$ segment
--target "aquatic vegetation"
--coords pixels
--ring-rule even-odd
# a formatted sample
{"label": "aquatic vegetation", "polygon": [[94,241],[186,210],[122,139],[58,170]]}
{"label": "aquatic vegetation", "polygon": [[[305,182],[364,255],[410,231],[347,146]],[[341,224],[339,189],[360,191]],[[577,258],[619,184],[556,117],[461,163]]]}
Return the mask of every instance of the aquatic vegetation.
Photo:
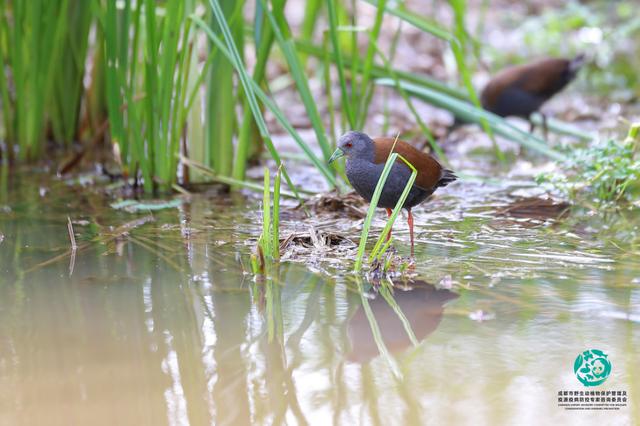
{"label": "aquatic vegetation", "polygon": [[[261,96],[262,91],[259,86],[250,76],[242,60],[238,49],[230,35],[230,30],[226,23],[222,17],[222,11],[212,2],[212,6],[217,16],[218,22],[220,26],[226,34],[225,41],[226,45],[200,19],[194,18],[194,22],[204,29],[209,38],[234,66],[240,78],[245,95],[252,114],[258,128],[263,142],[266,146],[272,158],[281,169],[284,177],[289,187],[296,195],[300,199],[299,193],[297,188],[292,182],[273,143],[263,115],[257,102],[257,98],[261,98],[266,106],[272,108],[272,111],[277,111],[275,104],[264,100],[265,96]],[[303,150],[312,160],[317,165],[320,161],[312,155],[310,149],[304,149],[305,145],[301,138],[294,132],[294,139],[303,146]],[[293,127],[282,124],[288,130],[293,128]],[[281,124],[284,117],[281,114]],[[319,167],[321,171],[324,169]]]}
{"label": "aquatic vegetation", "polygon": [[[285,1],[256,0],[252,23],[245,22],[246,1],[214,0],[93,2],[67,1],[39,2],[33,7],[26,7],[24,2],[4,1],[0,29],[3,71],[8,78],[0,80],[4,141],[1,154],[12,162],[16,151],[20,160],[43,159],[45,142],[52,146],[76,142],[80,154],[60,168],[65,173],[78,166],[85,152],[106,148],[118,167],[117,174],[128,183],[141,184],[146,192],[183,190],[179,185],[210,180],[210,176],[194,163],[214,171],[217,181],[233,179],[233,188],[244,182],[247,168],[265,148],[280,167],[283,163],[267,129],[264,114],[270,111],[332,188],[342,183],[325,163],[332,151],[331,136],[337,127],[361,129],[366,125],[378,78],[393,76],[395,88],[409,82],[422,85],[446,97],[478,100],[470,83],[471,68],[467,63],[467,51],[472,43],[465,30],[466,2],[451,2],[456,17],[451,29],[417,13],[386,1],[369,1],[376,9],[371,29],[361,27],[354,3],[350,8],[341,2],[308,1],[300,38],[295,36],[285,12]],[[448,43],[466,89],[457,89],[430,77],[390,67],[394,52],[385,57],[379,44],[384,18],[390,15]],[[315,154],[312,144],[304,139],[276,103],[271,93],[266,64],[271,62],[283,65],[284,72],[293,82],[322,154]],[[311,86],[316,75],[307,67],[311,59],[320,67],[327,90],[328,112],[324,112]],[[403,97],[433,149],[443,155],[409,97],[415,93],[402,89]],[[328,22],[323,44],[314,39],[315,26],[324,13]],[[334,103],[330,94],[332,71],[336,70],[341,99]],[[282,174],[291,192],[300,193],[283,166]],[[256,50],[256,60],[250,69],[245,60],[246,52]],[[206,34],[209,44],[203,53],[197,43]],[[363,34],[369,40],[364,52],[359,45]],[[342,116],[341,124],[335,121],[336,112]]]}
{"label": "aquatic vegetation", "polygon": [[[198,87],[190,88],[187,80],[190,73],[194,34],[191,30],[191,21],[185,18],[192,12],[187,1],[169,0],[162,9],[153,1],[133,3],[127,0],[120,10],[115,2],[107,2],[106,8],[101,8],[98,20],[105,35],[106,89],[110,133],[115,157],[126,180],[130,176],[137,179],[139,170],[145,191],[151,192],[157,189],[167,192],[171,189],[177,178],[178,155],[188,113]],[[134,36],[130,42],[130,31]]]}
{"label": "aquatic vegetation", "polygon": [[125,200],[121,200],[111,204],[111,207],[117,210],[123,210],[129,212],[147,212],[180,207],[183,203],[183,200],[177,198],[173,199],[156,201],[149,202],[145,201],[140,201],[129,199]]}
{"label": "aquatic vegetation", "polygon": [[[269,169],[264,167],[264,182],[262,208],[262,232],[257,242],[256,249],[256,253],[251,255],[251,260],[252,270],[254,274],[265,274],[269,264],[280,261],[280,241],[279,237],[280,205],[281,168],[277,170],[274,181],[273,190],[271,189],[271,182]],[[273,191],[273,204],[271,200],[271,193]]]}
{"label": "aquatic vegetation", "polygon": [[[31,2],[4,0],[0,2],[0,67],[0,99],[2,106],[2,124],[5,147],[0,152],[0,157],[6,156],[11,162],[17,154],[19,161],[31,161],[41,159],[49,136],[68,145],[72,141],[79,121],[81,95],[91,18],[91,3],[80,0],[35,0]],[[47,124],[51,125],[53,135],[47,135]],[[64,94],[64,102],[59,96]]]}
{"label": "aquatic vegetation", "polygon": [[590,205],[594,203],[598,207],[613,206],[620,202],[636,200],[640,192],[640,159],[638,155],[640,140],[639,136],[640,128],[640,123],[635,123],[630,128],[627,136],[622,142],[615,139],[602,139],[585,148],[568,150],[568,159],[558,167],[558,171],[540,175],[537,179],[540,184],[549,184],[554,188],[560,191],[571,200],[576,203]]}

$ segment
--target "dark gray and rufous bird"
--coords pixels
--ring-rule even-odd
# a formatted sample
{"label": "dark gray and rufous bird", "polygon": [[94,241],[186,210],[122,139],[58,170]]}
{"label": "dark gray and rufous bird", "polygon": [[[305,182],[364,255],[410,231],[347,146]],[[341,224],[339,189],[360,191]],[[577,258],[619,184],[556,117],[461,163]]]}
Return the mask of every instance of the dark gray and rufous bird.
{"label": "dark gray and rufous bird", "polygon": [[[443,187],[457,179],[455,173],[443,167],[434,157],[415,148],[406,142],[392,138],[382,137],[373,139],[364,133],[351,131],[340,137],[337,148],[329,160],[329,164],[342,156],[346,156],[346,174],[349,181],[359,195],[371,202],[375,188],[384,168],[386,161],[392,150],[401,155],[417,169],[417,177],[403,206],[408,211],[408,221],[411,243],[411,256],[414,256],[414,243],[413,220],[411,209],[425,200],[438,188]],[[392,168],[383,188],[377,207],[385,208],[389,216],[399,199],[411,175],[411,169],[400,158]]]}
{"label": "dark gray and rufous bird", "polygon": [[[572,59],[558,58],[545,58],[526,64],[507,67],[496,74],[488,83],[482,91],[480,100],[483,108],[502,117],[514,116],[524,118],[530,122],[530,132],[535,128],[530,116],[538,110],[548,100],[563,89],[575,78],[577,73],[585,62],[585,54],[581,54]],[[546,136],[547,130],[546,116],[542,114],[543,120],[543,129]]]}

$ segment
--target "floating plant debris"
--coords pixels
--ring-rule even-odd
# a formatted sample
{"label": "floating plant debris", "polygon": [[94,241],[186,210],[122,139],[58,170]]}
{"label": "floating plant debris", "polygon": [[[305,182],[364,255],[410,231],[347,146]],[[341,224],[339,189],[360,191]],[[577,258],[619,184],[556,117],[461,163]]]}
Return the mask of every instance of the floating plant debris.
{"label": "floating plant debris", "polygon": [[346,245],[351,246],[356,246],[353,242],[347,238],[339,234],[316,229],[310,226],[308,232],[304,232],[292,233],[280,243],[280,247],[281,251],[285,251],[289,249],[293,246],[298,246],[306,248],[312,248],[318,250],[330,250],[338,246]]}
{"label": "floating plant debris", "polygon": [[122,210],[133,213],[137,212],[154,211],[179,207],[183,204],[183,200],[179,198],[173,198],[175,199],[164,201],[161,200],[157,201],[147,201],[125,200],[119,201],[111,204],[111,207],[117,210]]}
{"label": "floating plant debris", "polygon": [[354,191],[344,195],[341,195],[335,192],[331,192],[318,195],[305,202],[305,206],[310,207],[316,214],[331,213],[341,213],[355,219],[361,219],[366,216],[368,203]]}

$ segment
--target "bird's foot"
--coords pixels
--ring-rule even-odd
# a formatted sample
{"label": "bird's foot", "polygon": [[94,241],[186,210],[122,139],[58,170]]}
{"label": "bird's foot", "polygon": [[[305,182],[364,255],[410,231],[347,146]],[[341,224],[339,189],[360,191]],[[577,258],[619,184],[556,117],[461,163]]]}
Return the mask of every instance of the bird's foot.
{"label": "bird's foot", "polygon": [[415,269],[415,258],[412,254],[410,257],[406,258],[405,265],[405,270],[412,271],[416,270]]}

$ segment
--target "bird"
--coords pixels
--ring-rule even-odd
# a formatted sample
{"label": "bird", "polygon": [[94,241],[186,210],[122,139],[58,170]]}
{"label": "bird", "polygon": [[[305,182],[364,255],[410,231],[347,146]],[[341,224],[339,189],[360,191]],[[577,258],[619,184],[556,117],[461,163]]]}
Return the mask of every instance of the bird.
{"label": "bird", "polygon": [[[548,57],[529,63],[507,67],[496,74],[487,84],[481,92],[480,102],[484,109],[502,117],[514,116],[523,118],[529,121],[530,125],[529,131],[533,132],[535,126],[531,119],[531,115],[540,109],[543,104],[560,91],[576,77],[577,73],[586,60],[584,53],[578,55],[574,59]],[[546,139],[547,129],[547,117],[542,113],[543,129]]]}
{"label": "bird", "polygon": [[[403,205],[408,213],[408,222],[411,244],[411,257],[414,258],[414,237],[412,208],[419,204],[429,197],[437,188],[445,186],[458,179],[454,172],[444,167],[431,155],[418,150],[408,143],[396,138],[383,137],[373,138],[364,133],[356,131],[349,131],[340,137],[337,144],[337,148],[329,160],[329,164],[341,157],[346,157],[346,175],[349,181],[358,194],[370,202],[388,157],[392,150],[406,159],[417,171],[416,179]],[[399,199],[413,171],[399,158],[391,169],[379,198],[378,207],[386,209],[387,215],[391,216],[392,211]]]}

